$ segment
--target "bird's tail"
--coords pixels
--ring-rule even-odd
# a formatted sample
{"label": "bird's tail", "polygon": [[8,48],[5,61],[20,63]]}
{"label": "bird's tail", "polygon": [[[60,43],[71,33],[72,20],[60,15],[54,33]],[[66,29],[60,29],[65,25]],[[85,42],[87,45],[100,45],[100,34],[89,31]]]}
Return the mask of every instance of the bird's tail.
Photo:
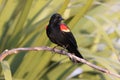
{"label": "bird's tail", "polygon": [[[78,50],[75,50],[71,52],[70,50],[69,52],[74,54],[76,56],[80,58],[85,59],[83,57]],[[70,58],[70,60],[71,60],[75,63],[80,63],[80,62],[74,59]]]}
{"label": "bird's tail", "polygon": [[77,49],[75,52],[74,50],[74,54],[78,57],[84,59],[83,57]]}

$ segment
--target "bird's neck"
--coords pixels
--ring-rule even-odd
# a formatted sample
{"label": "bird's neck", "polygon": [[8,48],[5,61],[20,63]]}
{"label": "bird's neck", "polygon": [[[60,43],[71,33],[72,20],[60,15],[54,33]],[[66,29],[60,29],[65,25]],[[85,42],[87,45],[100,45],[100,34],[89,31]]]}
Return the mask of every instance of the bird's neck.
{"label": "bird's neck", "polygon": [[54,27],[60,26],[61,22],[53,22],[48,24],[50,25],[48,26],[53,26],[51,27],[55,26]]}

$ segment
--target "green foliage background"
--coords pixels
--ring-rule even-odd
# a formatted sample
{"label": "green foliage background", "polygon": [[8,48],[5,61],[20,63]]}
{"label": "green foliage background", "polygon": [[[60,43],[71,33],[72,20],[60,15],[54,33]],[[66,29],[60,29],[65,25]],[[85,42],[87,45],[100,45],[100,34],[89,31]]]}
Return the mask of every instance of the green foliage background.
{"label": "green foliage background", "polygon": [[[21,47],[47,46],[51,46],[51,47],[55,46],[55,45],[51,43],[48,39],[46,35],[45,28],[48,23],[50,16],[58,11],[65,19],[64,23],[65,22],[71,29],[71,30],[76,38],[81,54],[90,62],[99,66],[106,68],[111,71],[118,74],[120,73],[120,63],[118,59],[119,57],[120,46],[119,40],[120,34],[119,29],[120,31],[120,0],[0,0],[0,52],[4,51],[5,49],[9,49]],[[63,80],[67,79],[74,80],[119,80],[119,79],[115,77],[98,71],[84,64],[73,64],[67,57],[62,55],[56,54],[46,51],[30,51],[28,52],[22,52],[18,54],[11,55],[9,56],[1,62],[0,71],[0,80],[56,80]],[[83,72],[78,75],[75,72],[73,76],[72,74],[78,68]]]}

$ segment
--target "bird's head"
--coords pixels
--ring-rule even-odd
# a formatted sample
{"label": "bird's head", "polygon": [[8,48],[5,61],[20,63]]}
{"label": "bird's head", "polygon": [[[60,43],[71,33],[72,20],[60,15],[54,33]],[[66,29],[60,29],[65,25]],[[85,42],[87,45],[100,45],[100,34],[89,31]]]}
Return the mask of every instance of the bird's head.
{"label": "bird's head", "polygon": [[64,20],[60,14],[56,13],[52,15],[50,19],[50,23],[59,23],[63,20]]}

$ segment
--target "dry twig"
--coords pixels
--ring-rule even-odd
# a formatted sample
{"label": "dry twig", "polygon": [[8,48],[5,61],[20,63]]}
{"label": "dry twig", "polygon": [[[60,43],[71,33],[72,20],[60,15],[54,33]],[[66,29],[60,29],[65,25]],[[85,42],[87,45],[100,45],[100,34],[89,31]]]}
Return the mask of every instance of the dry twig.
{"label": "dry twig", "polygon": [[50,51],[64,55],[66,55],[70,58],[73,58],[75,60],[76,58],[76,60],[81,62],[82,63],[87,65],[95,69],[107,74],[120,78],[120,75],[112,72],[104,68],[102,68],[93,64],[89,62],[74,55],[72,55],[72,54],[62,50],[56,49],[53,50],[53,48],[47,47],[43,46],[45,47],[36,47],[22,48],[15,48],[10,50],[6,50],[2,53],[0,55],[0,61],[1,61],[7,56],[12,54],[16,54],[20,52],[21,51],[40,51],[41,50]]}

